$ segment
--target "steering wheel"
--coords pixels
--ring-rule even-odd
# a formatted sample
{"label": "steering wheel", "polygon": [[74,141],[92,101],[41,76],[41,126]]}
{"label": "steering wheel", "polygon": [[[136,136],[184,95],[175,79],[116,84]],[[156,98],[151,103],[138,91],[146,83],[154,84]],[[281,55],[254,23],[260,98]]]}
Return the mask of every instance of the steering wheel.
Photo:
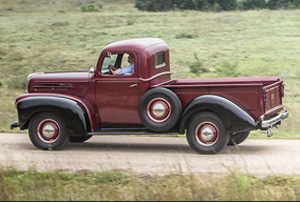
{"label": "steering wheel", "polygon": [[108,65],[109,74],[112,75],[114,74],[112,70],[113,70],[113,68],[117,69],[111,65]]}

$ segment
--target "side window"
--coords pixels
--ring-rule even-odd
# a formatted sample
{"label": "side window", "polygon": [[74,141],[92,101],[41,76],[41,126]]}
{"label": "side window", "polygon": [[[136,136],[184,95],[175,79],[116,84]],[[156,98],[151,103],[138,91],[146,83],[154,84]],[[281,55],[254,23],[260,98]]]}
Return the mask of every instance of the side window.
{"label": "side window", "polygon": [[165,56],[164,51],[163,53],[159,53],[155,55],[155,67],[158,68],[165,66]]}
{"label": "side window", "polygon": [[109,66],[110,64],[115,66],[116,64],[118,54],[113,54],[109,56],[107,56],[105,57],[102,64],[101,71],[102,74],[107,74],[111,73],[109,71]]}

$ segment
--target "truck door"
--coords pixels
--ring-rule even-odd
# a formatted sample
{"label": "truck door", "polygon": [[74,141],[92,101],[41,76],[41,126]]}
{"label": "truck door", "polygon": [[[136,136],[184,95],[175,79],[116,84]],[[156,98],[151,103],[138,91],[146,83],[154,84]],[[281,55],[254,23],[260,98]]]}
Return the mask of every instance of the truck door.
{"label": "truck door", "polygon": [[[113,66],[118,68],[122,67],[123,68],[131,64],[126,63],[128,57],[127,53],[110,54],[109,52],[108,57],[103,58],[101,69],[98,73],[96,80],[95,78],[96,88],[96,99],[98,110],[99,117],[98,120],[100,124],[141,124],[138,114],[138,103],[139,99],[138,90],[138,76],[137,67],[138,66],[134,65],[134,71],[132,74],[118,75],[113,75],[109,69],[109,65],[113,65]],[[136,64],[137,59],[134,55],[134,64]]]}

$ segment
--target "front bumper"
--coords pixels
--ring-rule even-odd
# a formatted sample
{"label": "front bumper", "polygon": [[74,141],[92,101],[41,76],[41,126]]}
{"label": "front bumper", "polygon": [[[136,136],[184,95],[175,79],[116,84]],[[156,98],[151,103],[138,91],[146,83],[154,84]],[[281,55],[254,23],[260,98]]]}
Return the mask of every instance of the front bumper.
{"label": "front bumper", "polygon": [[289,112],[287,111],[283,112],[285,113],[281,113],[277,115],[276,116],[264,121],[260,122],[260,129],[265,130],[266,130],[273,127],[278,124],[280,124],[281,120],[283,120],[287,118],[289,114]]}

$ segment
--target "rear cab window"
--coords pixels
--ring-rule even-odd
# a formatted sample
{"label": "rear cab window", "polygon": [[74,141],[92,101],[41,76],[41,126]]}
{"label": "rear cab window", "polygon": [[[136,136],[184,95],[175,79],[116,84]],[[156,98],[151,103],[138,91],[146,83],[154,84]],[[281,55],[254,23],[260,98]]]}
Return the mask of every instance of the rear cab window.
{"label": "rear cab window", "polygon": [[163,52],[159,53],[158,52],[155,56],[155,66],[156,68],[160,68],[165,66],[165,53]]}

